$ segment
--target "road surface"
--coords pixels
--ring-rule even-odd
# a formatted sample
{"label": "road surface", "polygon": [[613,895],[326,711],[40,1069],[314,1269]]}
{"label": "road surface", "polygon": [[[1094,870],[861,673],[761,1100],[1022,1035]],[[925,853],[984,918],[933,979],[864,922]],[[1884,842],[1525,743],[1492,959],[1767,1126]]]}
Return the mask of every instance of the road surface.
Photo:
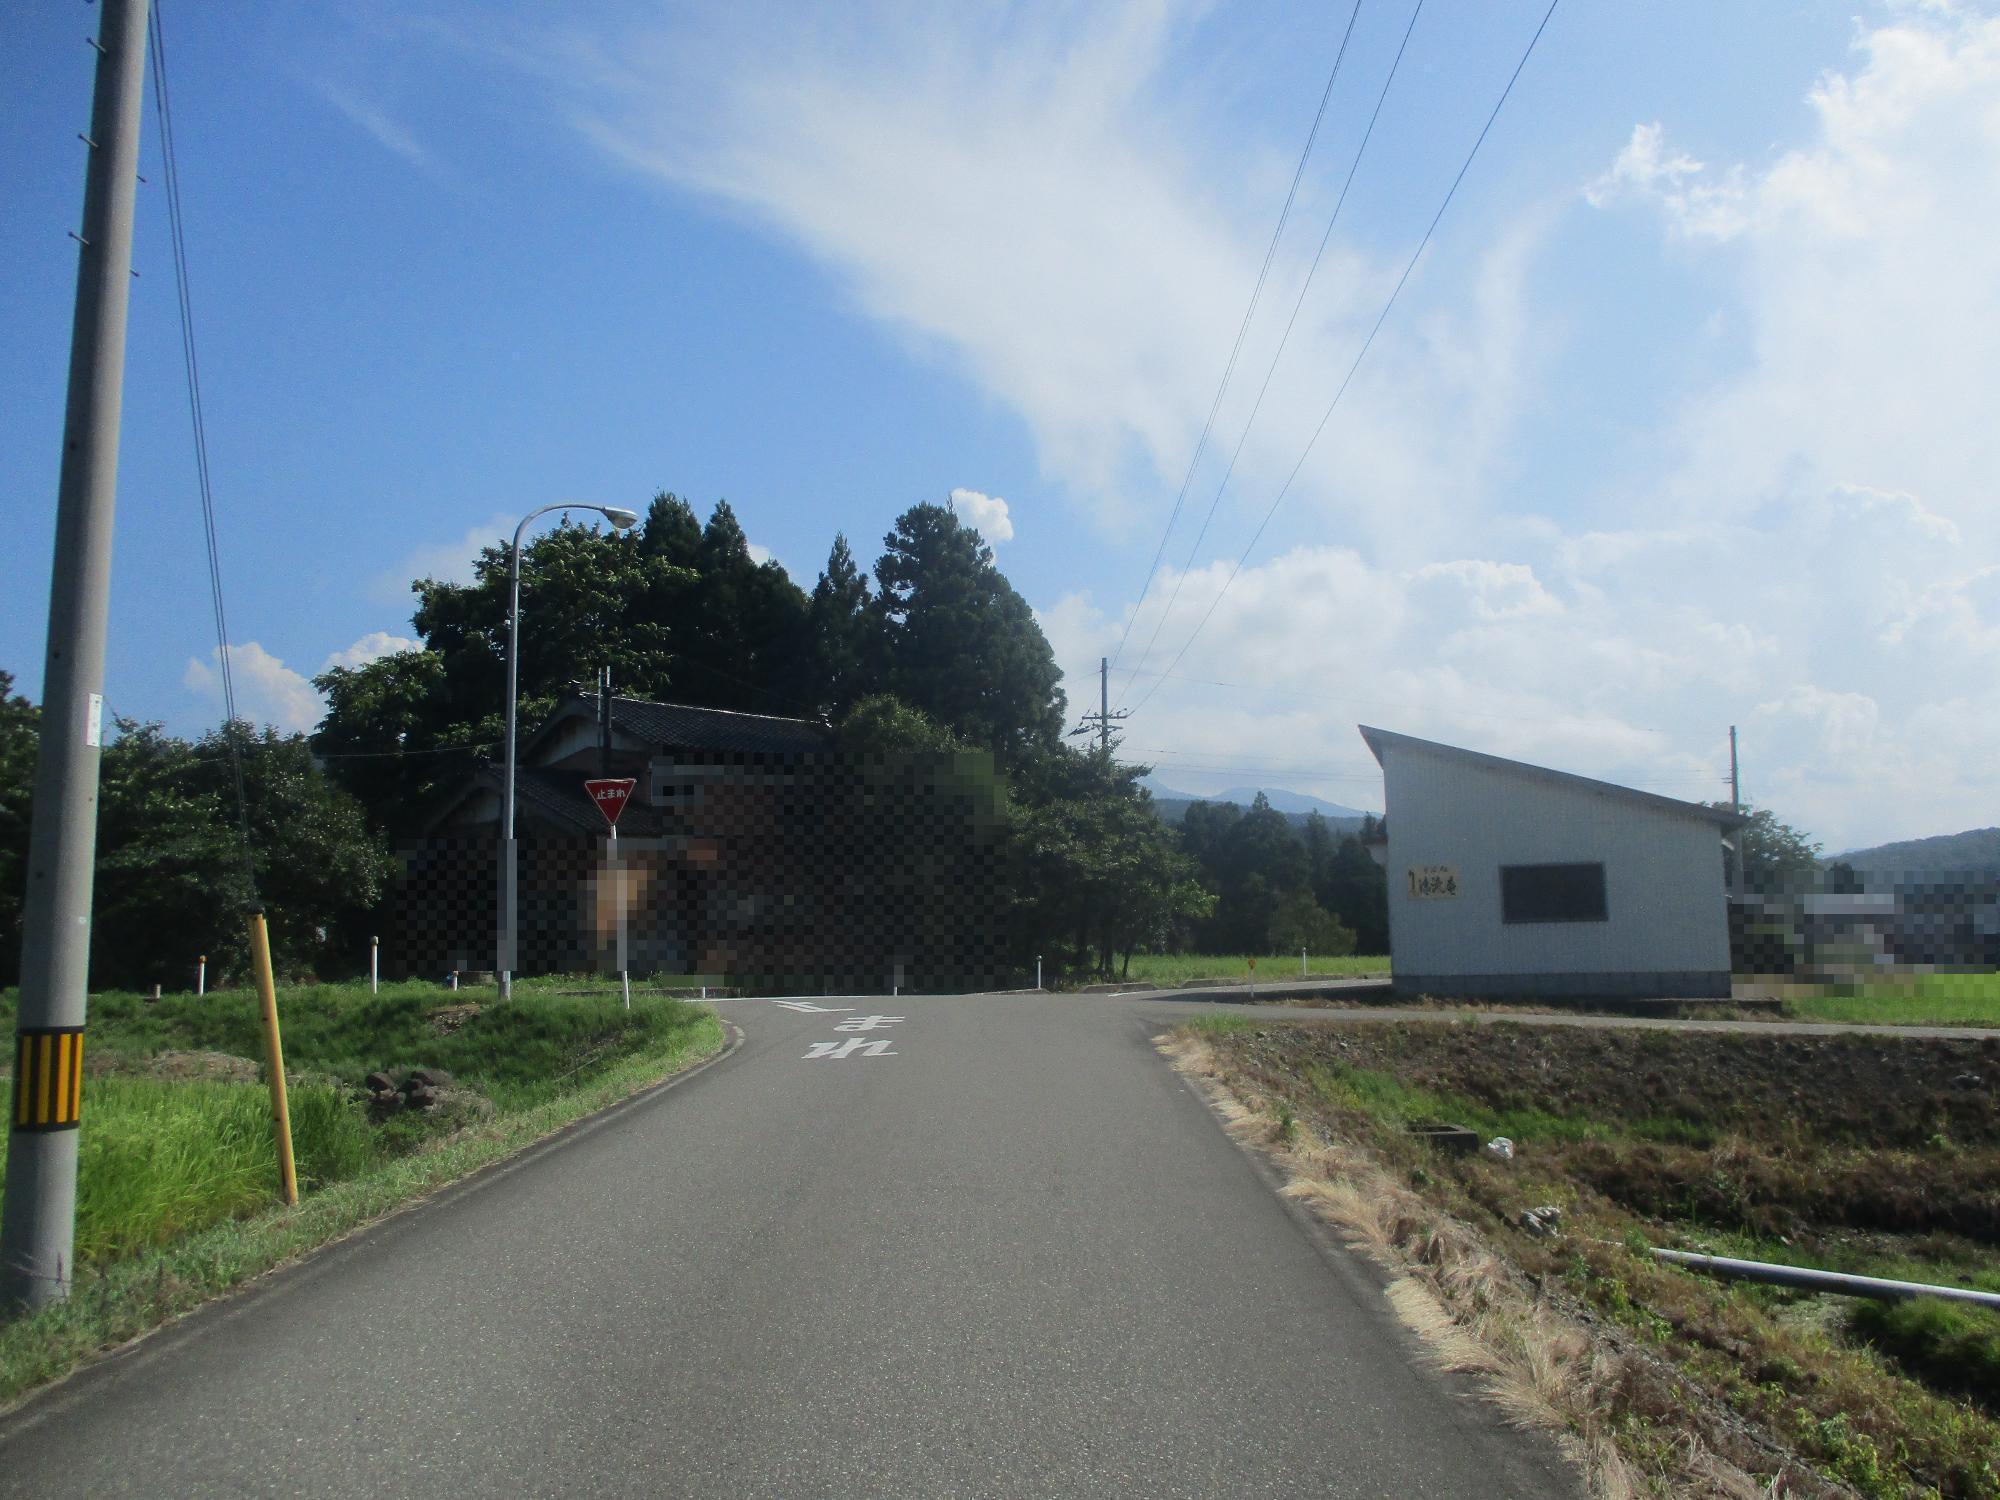
{"label": "road surface", "polygon": [[0,1492],[46,1500],[62,1496],[1213,1496],[1528,1497],[1576,1492],[1544,1441],[1508,1430],[1485,1404],[1422,1367],[1413,1341],[1389,1316],[1375,1275],[1287,1206],[1150,1045],[1162,1001],[1024,995],[725,1002],[741,1045],[705,1070],[198,1313],[0,1417]]}

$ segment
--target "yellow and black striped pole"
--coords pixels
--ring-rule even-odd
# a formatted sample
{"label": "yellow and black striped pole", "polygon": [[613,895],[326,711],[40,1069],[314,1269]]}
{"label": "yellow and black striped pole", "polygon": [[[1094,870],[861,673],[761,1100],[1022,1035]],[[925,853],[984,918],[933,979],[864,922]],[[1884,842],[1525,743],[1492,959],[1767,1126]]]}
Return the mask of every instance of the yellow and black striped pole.
{"label": "yellow and black striped pole", "polygon": [[84,1030],[83,1026],[25,1029],[17,1032],[12,1123],[14,1131],[39,1132],[76,1129],[80,1119]]}

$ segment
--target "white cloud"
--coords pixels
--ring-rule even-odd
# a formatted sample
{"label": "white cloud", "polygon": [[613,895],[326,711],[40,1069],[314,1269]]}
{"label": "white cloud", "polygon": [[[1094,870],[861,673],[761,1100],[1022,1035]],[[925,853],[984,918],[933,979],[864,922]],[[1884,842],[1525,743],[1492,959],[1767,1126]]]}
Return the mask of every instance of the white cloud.
{"label": "white cloud", "polygon": [[345,649],[330,654],[320,668],[322,673],[336,667],[357,669],[383,657],[408,650],[418,649],[422,643],[417,639],[399,636],[381,631],[374,631],[363,636]]}
{"label": "white cloud", "polygon": [[1604,208],[1627,196],[1654,200],[1677,231],[1692,238],[1731,239],[1746,227],[1745,191],[1741,169],[1733,169],[1718,181],[1707,179],[1705,163],[1666,146],[1660,123],[1635,125],[1634,133],[1609,170],[1584,188],[1583,196],[1593,207]]}
{"label": "white cloud", "polygon": [[406,603],[411,599],[410,586],[414,580],[431,579],[439,582],[466,585],[474,581],[474,565],[484,549],[498,547],[504,550],[520,517],[498,512],[485,521],[472,526],[455,540],[418,545],[375,576],[370,585],[371,596],[382,603]]}
{"label": "white cloud", "polygon": [[[307,678],[252,640],[232,645],[229,655],[238,717],[258,725],[271,724],[288,733],[310,731],[325,713],[324,703]],[[219,707],[223,701],[219,647],[206,660],[190,657],[183,678],[184,686]]]}
{"label": "white cloud", "polygon": [[[1380,794],[1355,718],[1690,796],[1719,797],[1728,723],[1744,725],[1748,790],[1834,846],[1991,822],[1994,721],[1975,685],[1993,680],[2000,539],[2000,425],[1990,417],[2000,369],[2000,19],[1936,6],[1892,9],[1807,96],[1791,145],[1753,163],[1704,162],[1671,141],[1707,121],[1639,123],[1584,198],[1657,210],[1676,265],[1702,261],[1713,330],[1655,403],[1615,414],[1634,441],[1557,497],[1509,494],[1527,414],[1561,411],[1569,392],[1548,382],[1565,313],[1547,264],[1577,203],[1456,228],[1456,285],[1427,296],[1421,271],[1288,501],[1288,521],[1340,541],[1253,558],[1175,672],[1255,691],[1168,683],[1133,722],[1127,744],[1236,768],[1314,766],[1286,783],[1349,803]],[[1121,13],[839,10],[787,29],[727,10],[653,12],[606,42],[551,32],[533,60],[589,137],[625,165],[765,226],[830,272],[854,306],[1022,421],[1057,495],[1107,524],[1129,523],[1179,482],[1268,233],[1272,164],[1240,140],[1217,143],[1198,80],[1168,78],[1191,8],[1165,4]],[[1231,558],[1319,417],[1402,263],[1334,239],[1209,543]],[[1131,631],[1130,668],[1177,586],[1182,597],[1146,670],[1161,670],[1229,576],[1177,537]],[[1072,591],[1042,613],[1073,693],[1125,631],[1125,615]],[[1283,308],[1305,267],[1288,245],[1271,271]],[[1607,295],[1647,299],[1646,265],[1606,277]],[[1275,335],[1254,331],[1240,366],[1261,376]],[[1248,396],[1225,402],[1220,470]],[[1207,511],[1213,473],[1190,490],[1191,515]],[[1217,171],[1220,150],[1257,169]]]}
{"label": "white cloud", "polygon": [[[325,714],[326,703],[308,677],[266,650],[256,640],[231,645],[230,657],[237,716],[257,725],[271,724],[286,732],[311,732]],[[382,657],[421,645],[415,640],[375,630],[326,657],[320,672],[336,667],[357,668]],[[205,659],[190,657],[184,670],[183,686],[219,708],[223,701],[222,678],[217,666],[222,655],[218,647]]]}
{"label": "white cloud", "polygon": [[965,488],[953,488],[949,496],[954,511],[965,521],[976,529],[988,543],[995,546],[1013,540],[1014,530],[1007,501]]}

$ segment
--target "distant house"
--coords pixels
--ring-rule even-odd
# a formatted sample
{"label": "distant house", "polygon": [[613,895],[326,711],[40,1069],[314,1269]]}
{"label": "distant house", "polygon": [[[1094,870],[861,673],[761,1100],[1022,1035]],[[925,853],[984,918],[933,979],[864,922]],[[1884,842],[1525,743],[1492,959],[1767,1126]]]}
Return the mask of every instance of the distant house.
{"label": "distant house", "polygon": [[[588,777],[632,777],[637,784],[618,824],[628,967],[636,974],[695,977],[762,990],[973,989],[1003,982],[1013,974],[1001,939],[1002,904],[994,899],[1000,828],[998,779],[984,751],[897,755],[844,751],[823,723],[578,692],[522,743],[517,771],[520,930],[516,971],[527,975],[612,969],[619,904],[608,881],[605,821],[582,787]],[[399,851],[403,872],[385,913],[384,972],[425,976],[494,967],[503,768],[488,762],[439,805],[423,838]]]}
{"label": "distant house", "polygon": [[1729,997],[1731,968],[1722,838],[1739,820],[1726,811],[1362,725],[1360,733],[1383,769],[1386,803],[1381,859],[1388,874],[1389,920],[1395,987],[1402,993],[1455,997],[1571,995]]}

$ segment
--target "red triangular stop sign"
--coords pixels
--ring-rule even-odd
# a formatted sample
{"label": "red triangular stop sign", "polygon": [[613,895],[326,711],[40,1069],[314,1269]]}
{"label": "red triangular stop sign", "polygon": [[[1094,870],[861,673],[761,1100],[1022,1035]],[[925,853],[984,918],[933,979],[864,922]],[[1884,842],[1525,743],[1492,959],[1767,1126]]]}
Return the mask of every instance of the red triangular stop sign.
{"label": "red triangular stop sign", "polygon": [[615,826],[636,785],[636,778],[617,779],[588,779],[583,783],[586,793],[604,816],[609,825]]}

